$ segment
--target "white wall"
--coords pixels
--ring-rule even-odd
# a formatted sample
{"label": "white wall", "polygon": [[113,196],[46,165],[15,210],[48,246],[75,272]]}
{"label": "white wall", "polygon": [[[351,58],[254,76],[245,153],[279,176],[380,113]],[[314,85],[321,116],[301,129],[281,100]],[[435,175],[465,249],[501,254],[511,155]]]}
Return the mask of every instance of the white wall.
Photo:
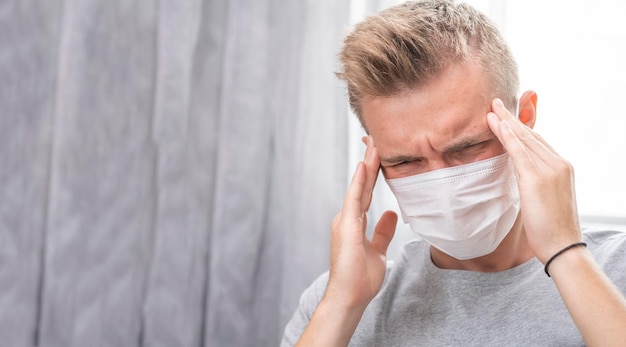
{"label": "white wall", "polygon": [[626,114],[621,106],[626,90],[626,27],[622,16],[626,11],[626,3],[615,1],[527,1],[507,1],[504,30],[519,63],[522,89],[534,89],[539,95],[536,130],[550,142],[559,153],[574,165],[576,172],[576,186],[580,214],[588,216],[618,217],[626,219],[626,144]]}

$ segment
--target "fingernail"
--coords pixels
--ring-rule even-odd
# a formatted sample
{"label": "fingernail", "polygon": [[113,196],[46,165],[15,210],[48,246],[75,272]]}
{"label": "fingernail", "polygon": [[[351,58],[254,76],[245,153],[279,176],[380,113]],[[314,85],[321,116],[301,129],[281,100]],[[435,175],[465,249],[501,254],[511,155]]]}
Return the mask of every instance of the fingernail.
{"label": "fingernail", "polygon": [[503,108],[504,106],[502,101],[500,100],[502,99],[496,98],[495,100],[495,104],[497,107],[501,107]]}

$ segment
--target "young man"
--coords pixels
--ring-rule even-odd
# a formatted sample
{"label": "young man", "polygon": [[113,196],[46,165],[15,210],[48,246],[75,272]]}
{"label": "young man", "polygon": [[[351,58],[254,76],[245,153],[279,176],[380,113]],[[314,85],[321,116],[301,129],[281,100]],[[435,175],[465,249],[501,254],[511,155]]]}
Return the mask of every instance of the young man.
{"label": "young man", "polygon": [[[407,3],[379,13],[356,26],[346,39],[340,56],[344,70],[338,75],[347,82],[351,105],[369,136],[365,140],[367,149],[364,161],[359,163],[345,197],[343,208],[332,223],[331,269],[303,293],[299,308],[286,328],[282,345],[317,346],[492,345],[623,345],[626,341],[626,264],[626,232],[581,232],[578,221],[572,167],[532,130],[535,122],[537,95],[529,90],[517,101],[518,78],[516,65],[503,39],[489,20],[468,5],[433,0]],[[377,223],[371,241],[365,237],[366,216],[375,180],[380,169],[397,199],[404,219],[425,241],[406,244],[402,259],[388,266],[384,255],[394,234],[397,216],[387,211]],[[509,111],[518,109],[516,117]]]}

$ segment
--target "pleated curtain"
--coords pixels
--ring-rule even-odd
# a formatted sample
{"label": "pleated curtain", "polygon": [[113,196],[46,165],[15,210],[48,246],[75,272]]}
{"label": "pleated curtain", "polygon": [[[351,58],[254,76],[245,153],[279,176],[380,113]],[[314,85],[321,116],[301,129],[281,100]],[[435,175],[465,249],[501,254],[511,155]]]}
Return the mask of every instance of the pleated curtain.
{"label": "pleated curtain", "polygon": [[301,291],[328,267],[329,226],[333,216],[339,211],[347,183],[347,107],[345,86],[332,74],[337,70],[337,52],[348,23],[348,1],[218,0],[9,0],[0,2],[0,342],[5,346],[278,346],[283,327],[295,309]]}

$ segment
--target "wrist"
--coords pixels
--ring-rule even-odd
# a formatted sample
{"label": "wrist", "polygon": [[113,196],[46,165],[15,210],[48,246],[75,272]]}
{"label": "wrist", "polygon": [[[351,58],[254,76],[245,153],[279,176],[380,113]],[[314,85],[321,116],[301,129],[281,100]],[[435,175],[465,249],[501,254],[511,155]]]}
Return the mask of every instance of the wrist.
{"label": "wrist", "polygon": [[322,302],[324,302],[336,309],[345,312],[363,312],[376,294],[372,295],[369,291],[354,289],[349,286],[342,286],[330,281],[322,298]]}
{"label": "wrist", "polygon": [[323,307],[328,311],[338,315],[348,317],[354,315],[360,316],[364,312],[370,300],[363,302],[363,300],[359,300],[341,295],[335,295],[331,292],[327,291],[322,298],[319,305]]}
{"label": "wrist", "polygon": [[582,244],[578,246],[574,246],[564,251],[551,259],[551,262],[545,264],[547,265],[545,269],[549,277],[560,277],[565,274],[573,274],[580,271],[580,269],[592,260],[590,253]]}
{"label": "wrist", "polygon": [[549,272],[549,267],[554,260],[561,256],[565,253],[574,249],[575,248],[580,247],[584,248],[588,245],[584,242],[575,242],[561,249],[552,255],[545,263],[544,269],[547,276],[551,277],[550,273]]}
{"label": "wrist", "polygon": [[365,307],[356,306],[358,307],[347,306],[341,301],[337,301],[330,298],[325,295],[320,302],[315,310],[307,327],[296,346],[347,346],[350,340],[359,323],[365,309]]}

